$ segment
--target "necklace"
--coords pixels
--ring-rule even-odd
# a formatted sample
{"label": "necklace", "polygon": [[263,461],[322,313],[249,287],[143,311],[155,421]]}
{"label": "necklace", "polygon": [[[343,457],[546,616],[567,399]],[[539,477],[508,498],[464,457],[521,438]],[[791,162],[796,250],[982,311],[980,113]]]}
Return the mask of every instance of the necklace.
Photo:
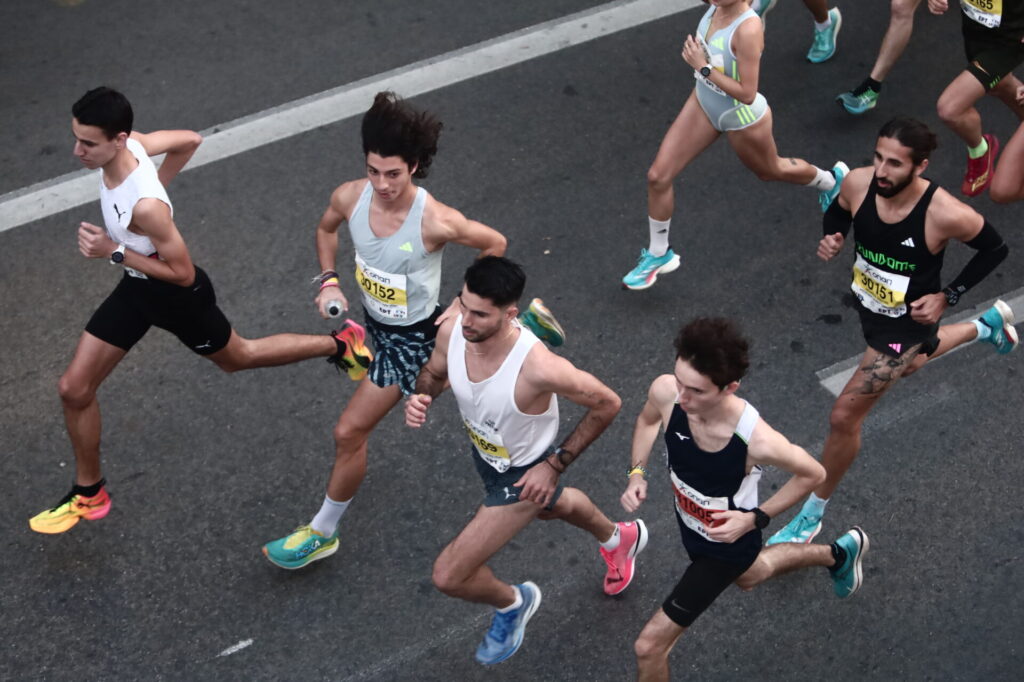
{"label": "necklace", "polygon": [[[489,351],[480,351],[480,352],[472,350],[469,345],[470,342],[467,342],[466,347],[467,352],[473,355],[480,356],[487,355]],[[504,341],[511,337],[515,331],[514,327],[510,327],[507,334],[499,341]]]}

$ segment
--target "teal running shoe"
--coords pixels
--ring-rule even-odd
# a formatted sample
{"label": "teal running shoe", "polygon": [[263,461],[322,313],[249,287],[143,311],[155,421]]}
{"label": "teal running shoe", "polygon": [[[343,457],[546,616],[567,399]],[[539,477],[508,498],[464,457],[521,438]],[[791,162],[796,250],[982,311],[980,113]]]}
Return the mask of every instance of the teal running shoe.
{"label": "teal running shoe", "polygon": [[505,613],[495,612],[490,628],[476,651],[476,661],[486,665],[492,665],[503,661],[515,654],[523,642],[526,625],[541,603],[541,593],[537,585],[532,582],[527,582],[517,586],[524,601],[519,608]]}
{"label": "teal running shoe", "polygon": [[776,544],[787,543],[809,544],[819,533],[822,527],[822,516],[807,514],[802,510],[787,525],[771,536],[765,544],[769,546]]}
{"label": "teal running shoe", "polygon": [[652,255],[645,247],[641,252],[637,265],[621,280],[624,287],[633,290],[643,290],[649,288],[656,282],[658,274],[672,272],[680,266],[680,258],[670,248],[664,256],[658,257]]}
{"label": "teal running shoe", "polygon": [[761,0],[759,7],[754,12],[761,18],[763,27],[766,27],[766,22],[765,18],[768,12],[769,12],[774,8],[778,1],[779,0]]}
{"label": "teal running shoe", "polygon": [[855,526],[836,540],[834,544],[842,548],[845,553],[845,559],[841,564],[829,569],[834,585],[834,591],[837,597],[844,598],[852,596],[861,586],[863,578],[862,565],[863,559],[869,548],[869,538],[860,527]]}
{"label": "teal running shoe", "polygon": [[520,323],[531,331],[540,339],[554,348],[563,345],[565,338],[564,330],[557,320],[540,298],[533,298],[527,310],[519,315],[518,319]]}
{"label": "teal running shoe", "polygon": [[819,191],[819,204],[823,213],[827,212],[828,208],[839,194],[843,180],[849,172],[849,167],[844,163],[839,161],[832,167],[831,171],[836,180],[835,184],[832,189],[827,191],[823,190]]}
{"label": "teal running shoe", "polygon": [[999,354],[1006,354],[1012,351],[1019,343],[1018,335],[1014,326],[1014,313],[1008,304],[1001,300],[997,300],[992,307],[982,315],[978,319],[991,330],[989,336],[981,340],[993,345]]}
{"label": "teal running shoe", "polygon": [[337,551],[339,544],[337,529],[330,537],[321,536],[308,525],[298,527],[292,534],[266,544],[261,550],[272,563],[282,568],[292,570],[301,568],[315,561],[326,558]]}
{"label": "teal running shoe", "polygon": [[807,60],[813,63],[821,63],[831,58],[836,50],[836,40],[842,24],[842,17],[839,8],[832,8],[828,13],[831,23],[828,27],[820,31],[816,29],[812,46],[806,56]]}
{"label": "teal running shoe", "polygon": [[836,101],[849,113],[855,115],[863,114],[876,106],[878,99],[880,93],[875,91],[870,88],[866,88],[861,94],[857,95],[852,91],[842,93],[836,97]]}

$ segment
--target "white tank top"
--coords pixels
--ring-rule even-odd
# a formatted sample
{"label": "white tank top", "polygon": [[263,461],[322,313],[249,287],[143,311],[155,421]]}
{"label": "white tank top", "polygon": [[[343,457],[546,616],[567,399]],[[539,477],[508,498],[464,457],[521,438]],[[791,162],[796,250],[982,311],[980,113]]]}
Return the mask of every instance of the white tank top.
{"label": "white tank top", "polygon": [[173,207],[165,189],[159,180],[155,166],[142,145],[136,140],[129,138],[125,146],[137,159],[138,165],[125,179],[121,184],[109,190],[104,183],[102,169],[99,174],[100,194],[100,201],[106,229],[109,236],[113,241],[126,245],[128,249],[146,256],[153,254],[156,250],[149,238],[127,230],[132,220],[133,210],[138,201],[145,198],[155,198],[167,204],[173,216]]}
{"label": "white tank top", "polygon": [[559,410],[556,396],[552,393],[548,409],[538,415],[523,414],[515,404],[515,388],[522,365],[538,338],[526,328],[520,328],[519,337],[500,367],[493,375],[479,382],[470,382],[466,367],[466,342],[461,331],[461,314],[453,327],[447,355],[448,378],[471,442],[483,460],[500,472],[506,471],[510,466],[517,467],[529,465],[543,455],[556,438],[559,425]]}

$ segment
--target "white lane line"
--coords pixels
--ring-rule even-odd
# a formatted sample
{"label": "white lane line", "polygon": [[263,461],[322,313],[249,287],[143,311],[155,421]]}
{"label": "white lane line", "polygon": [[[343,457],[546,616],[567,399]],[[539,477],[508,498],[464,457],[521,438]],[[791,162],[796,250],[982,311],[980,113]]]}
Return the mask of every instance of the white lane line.
{"label": "white lane line", "polygon": [[[857,368],[862,355],[856,355],[816,372],[820,384],[834,396],[838,397],[844,387]],[[1008,304],[1015,314],[1015,323],[1018,324],[1024,321],[1024,288],[1020,288],[999,297]],[[957,314],[943,320],[944,324],[960,322],[977,317],[991,306],[995,298],[971,309],[962,311]],[[974,343],[973,341],[956,348],[940,357],[938,361]]]}
{"label": "white lane line", "polygon": [[237,642],[238,643],[220,652],[217,657],[223,657],[231,655],[248,647],[253,644],[254,640],[252,639],[248,639]]}
{"label": "white lane line", "polygon": [[[391,89],[408,98],[435,90],[697,7],[702,0],[630,0],[626,2],[612,2],[376,75],[202,131],[205,141],[185,170],[192,169],[360,114],[367,108],[378,90]],[[97,182],[93,171],[81,170],[0,196],[0,232],[76,207],[97,199]]]}

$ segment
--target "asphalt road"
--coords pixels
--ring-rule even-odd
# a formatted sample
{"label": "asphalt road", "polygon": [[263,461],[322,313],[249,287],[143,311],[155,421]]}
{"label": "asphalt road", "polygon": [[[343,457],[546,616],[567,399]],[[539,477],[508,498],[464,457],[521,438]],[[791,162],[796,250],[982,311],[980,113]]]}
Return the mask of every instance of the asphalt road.
{"label": "asphalt road", "polygon": [[[75,226],[101,217],[96,202],[0,233],[3,343],[0,348],[0,470],[9,511],[1,519],[0,678],[440,680],[622,680],[634,676],[632,640],[685,568],[667,481],[656,482],[642,514],[653,535],[634,584],[618,599],[601,594],[602,563],[593,542],[566,524],[536,522],[492,561],[500,578],[540,584],[545,597],[517,656],[491,670],[476,665],[472,654],[491,617],[487,609],[444,597],[429,584],[432,559],[469,519],[482,495],[450,397],[441,400],[428,428],[414,434],[392,413],[370,440],[370,473],[343,523],[340,551],[303,571],[284,572],[264,560],[259,546],[307,521],[319,506],[333,453],[331,427],[354,386],[320,361],[226,376],[157,329],[138,345],[102,387],[105,471],[115,503],[108,518],[53,537],[32,533],[26,520],[65,493],[74,467],[55,387],[85,322],[120,274],[77,253]],[[544,296],[570,333],[563,354],[616,389],[625,400],[622,414],[567,478],[617,519],[633,420],[655,375],[672,370],[672,334],[693,315],[734,315],[754,340],[754,362],[742,391],[769,423],[818,455],[832,402],[814,373],[864,350],[847,295],[848,262],[821,264],[814,255],[821,225],[814,191],[759,181],[719,141],[680,180],[672,241],[684,265],[646,292],[623,292],[618,283],[646,241],[645,173],[666,128],[693,85],[678,49],[701,16],[698,8],[414,98],[445,121],[441,149],[425,186],[443,201],[509,235],[510,253],[530,274],[527,296]],[[1022,517],[1016,488],[1024,473],[1018,451],[1024,354],[1001,356],[976,345],[925,369],[892,392],[867,421],[862,454],[830,505],[823,540],[859,523],[872,537],[864,588],[848,603],[835,600],[825,570],[788,575],[749,594],[730,589],[683,638],[672,656],[674,679],[1016,679],[1021,665]],[[71,153],[70,103],[101,82],[120,88],[134,101],[139,130],[179,126],[200,130],[595,5],[581,0],[508,3],[299,2],[14,1],[0,4],[0,194],[78,170]],[[335,185],[363,174],[357,120],[348,119],[183,173],[171,186],[175,215],[195,260],[211,273],[222,309],[244,336],[327,331],[310,304],[314,227]],[[877,128],[896,112],[920,116],[940,133],[928,175],[949,189],[959,186],[964,149],[936,118],[933,101],[963,65],[958,17],[919,13],[911,45],[887,83],[877,110],[851,118],[831,100],[866,76],[887,21],[886,4],[838,0],[845,18],[837,57],[821,66],[805,62],[812,22],[801,2],[786,0],[770,15],[761,87],[773,109],[779,152],[824,166],[869,164]],[[1007,238],[1012,256],[961,304],[975,306],[1024,286],[1022,206],[996,206],[985,197],[970,200]],[[1007,141],[1017,122],[995,101],[980,105],[988,129]],[[443,292],[454,292],[472,253],[456,247],[446,254]],[[954,245],[947,255],[947,280],[966,261],[970,250]],[[771,472],[761,490],[765,496],[784,479]],[[564,432],[580,413],[564,404]]]}

